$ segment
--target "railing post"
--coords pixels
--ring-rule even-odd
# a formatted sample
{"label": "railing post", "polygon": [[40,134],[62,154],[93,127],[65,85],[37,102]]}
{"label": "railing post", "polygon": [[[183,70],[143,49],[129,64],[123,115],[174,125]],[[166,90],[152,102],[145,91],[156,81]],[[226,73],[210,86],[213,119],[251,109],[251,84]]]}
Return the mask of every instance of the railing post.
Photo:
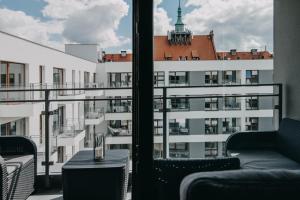
{"label": "railing post", "polygon": [[167,89],[165,86],[163,89],[163,110],[162,108],[163,114],[163,157],[164,159],[168,158],[168,150],[169,152],[168,145],[169,147],[168,143],[168,139],[167,126],[168,125],[167,122],[167,98],[166,100],[167,94]]}
{"label": "railing post", "polygon": [[50,105],[49,98],[50,90],[46,89],[45,92],[45,187],[48,188],[50,187],[50,171],[49,156],[50,152],[49,131],[49,119],[50,113],[49,109]]}
{"label": "railing post", "polygon": [[282,97],[283,93],[283,85],[281,84],[278,85],[279,89],[279,95],[278,99],[279,98],[278,102],[279,106],[278,113],[279,122],[278,126],[279,126],[281,122],[283,117],[282,115],[283,107],[282,109],[283,105],[283,99],[282,101],[283,95]]}

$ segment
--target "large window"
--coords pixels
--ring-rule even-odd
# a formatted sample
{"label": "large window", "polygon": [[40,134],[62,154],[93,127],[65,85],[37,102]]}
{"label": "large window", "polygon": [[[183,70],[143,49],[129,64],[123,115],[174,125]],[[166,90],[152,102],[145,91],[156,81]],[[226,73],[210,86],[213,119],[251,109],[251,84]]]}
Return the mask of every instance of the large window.
{"label": "large window", "polygon": [[185,135],[189,134],[189,123],[188,119],[170,119],[169,122],[169,131],[170,135]]}
{"label": "large window", "polygon": [[64,70],[59,68],[53,68],[53,84],[60,87],[61,86],[64,84]]}
{"label": "large window", "polygon": [[247,70],[246,73],[246,83],[249,84],[258,84],[259,82],[259,72],[256,70]]}
{"label": "large window", "polygon": [[3,124],[0,125],[0,135],[3,136],[10,136],[15,135],[22,136],[26,136],[26,121],[24,117],[23,119],[21,119],[14,121]]}
{"label": "large window", "polygon": [[240,123],[240,119],[234,118],[223,118],[222,121],[223,125],[222,129],[223,127],[223,134],[229,134],[237,132],[241,130]]}
{"label": "large window", "polygon": [[208,72],[205,72],[205,84],[209,85],[214,84],[218,84],[218,72],[216,71],[212,71]]}
{"label": "large window", "polygon": [[154,122],[154,135],[162,135],[163,133],[163,120],[157,119],[155,119]]}
{"label": "large window", "polygon": [[175,86],[188,85],[189,83],[189,79],[188,72],[169,72],[169,82],[170,86]]}
{"label": "large window", "polygon": [[165,86],[165,73],[163,72],[154,72],[154,87],[161,87]]}
{"label": "large window", "polygon": [[246,118],[246,131],[258,131],[258,121],[259,121],[257,117],[249,117],[251,118]]}
{"label": "large window", "polygon": [[218,110],[218,98],[205,98],[205,110],[208,111],[214,111]]}
{"label": "large window", "polygon": [[224,102],[224,109],[227,110],[240,110],[241,108],[241,99],[238,97],[225,97],[224,100],[225,104]]}
{"label": "large window", "polygon": [[170,155],[171,158],[188,158],[189,156],[189,144],[187,143],[170,143],[169,147]]}
{"label": "large window", "polygon": [[163,101],[161,96],[155,96],[156,99],[154,99],[154,105],[153,103],[154,109],[154,111],[157,112],[161,111],[163,108]]}
{"label": "large window", "polygon": [[205,142],[205,157],[214,157],[218,156],[218,143],[216,142]]}
{"label": "large window", "polygon": [[132,73],[122,72],[124,73],[109,73],[108,76],[109,86],[114,88],[127,87],[131,87],[132,85]]}
{"label": "large window", "polygon": [[122,97],[115,97],[115,99],[109,101],[109,105],[107,111],[107,112],[114,113],[121,113],[132,112],[132,101],[130,100],[125,100],[119,99]]}
{"label": "large window", "polygon": [[224,71],[223,74],[223,83],[226,84],[233,84],[237,82],[237,72],[235,71]]}
{"label": "large window", "polygon": [[247,97],[246,100],[246,109],[249,110],[258,110],[259,106],[258,108],[259,100],[258,102],[258,97]]}
{"label": "large window", "polygon": [[132,121],[130,120],[110,120],[109,123],[108,129],[109,133],[113,135],[114,136],[128,136],[132,134]]}
{"label": "large window", "polygon": [[216,118],[209,118],[205,119],[205,134],[218,134],[218,119]]}
{"label": "large window", "polygon": [[176,111],[181,110],[185,111],[189,109],[189,99],[187,98],[173,98],[169,101],[171,101],[171,110]]}
{"label": "large window", "polygon": [[24,64],[5,62],[1,62],[1,70],[0,83],[1,83],[0,87],[14,87],[25,86],[25,66]]}

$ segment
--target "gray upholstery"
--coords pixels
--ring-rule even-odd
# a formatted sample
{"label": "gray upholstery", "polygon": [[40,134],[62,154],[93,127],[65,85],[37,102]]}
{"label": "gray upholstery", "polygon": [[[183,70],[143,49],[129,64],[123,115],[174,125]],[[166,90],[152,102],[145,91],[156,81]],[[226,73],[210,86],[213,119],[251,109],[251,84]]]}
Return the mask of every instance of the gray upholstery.
{"label": "gray upholstery", "polygon": [[289,170],[299,169],[300,171],[300,164],[286,157],[278,152],[269,150],[256,150],[258,151],[252,150],[246,150],[244,151],[240,150],[238,155],[236,157],[240,159],[240,162],[241,168],[246,169],[291,169]]}
{"label": "gray upholstery", "polygon": [[250,170],[244,169],[241,170],[209,172],[195,173],[185,177],[181,184],[180,193],[181,200],[193,200],[208,199],[212,200],[227,199],[233,200],[234,199],[242,200],[249,199],[254,200],[261,199],[265,200],[270,199],[285,199],[291,197],[293,197],[298,200],[300,188],[300,170]]}
{"label": "gray upholstery", "polygon": [[280,125],[280,130],[273,132],[249,132],[233,134],[227,141],[226,146],[227,156],[233,156],[239,158],[241,169],[232,171],[221,171],[198,173],[192,174],[184,178],[181,184],[180,190],[181,200],[194,200],[205,199],[207,196],[210,200],[217,199],[265,199],[283,199],[294,196],[299,197],[300,185],[300,121],[288,119],[284,119]]}
{"label": "gray upholstery", "polygon": [[277,135],[277,144],[280,152],[281,152],[286,156],[298,162],[300,162],[300,122],[295,120],[289,119],[284,119],[281,124]]}
{"label": "gray upholstery", "polygon": [[34,190],[34,159],[33,155],[24,155],[17,156],[19,155],[16,155],[12,156],[8,156],[4,157],[5,163],[6,163],[7,173],[7,181],[8,189],[7,193],[8,199],[24,199],[30,195]]}
{"label": "gray upholstery", "polygon": [[0,180],[0,194],[0,200],[23,200],[27,199],[34,190],[36,175],[37,159],[37,155],[36,146],[34,142],[27,138],[20,136],[0,136]]}

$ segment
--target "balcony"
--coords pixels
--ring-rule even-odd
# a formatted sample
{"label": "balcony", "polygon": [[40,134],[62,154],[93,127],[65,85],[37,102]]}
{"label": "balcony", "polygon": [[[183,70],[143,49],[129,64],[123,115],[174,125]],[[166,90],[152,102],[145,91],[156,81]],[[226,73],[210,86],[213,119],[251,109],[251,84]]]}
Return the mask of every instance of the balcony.
{"label": "balcony", "polygon": [[[61,169],[62,163],[56,162],[59,156],[59,148],[65,146],[79,146],[84,140],[86,133],[84,129],[84,125],[93,125],[97,119],[104,117],[96,109],[85,112],[85,119],[67,119],[64,124],[56,129],[58,130],[57,134],[51,140],[50,145],[51,153],[50,160],[56,161],[54,165],[50,167],[50,172],[61,173],[58,169]],[[273,108],[268,109],[266,114],[264,115],[265,110],[223,110],[219,110],[212,112],[204,111],[204,100],[202,109],[184,110],[192,104],[181,103],[179,100],[178,106],[174,100],[176,105],[172,108],[176,108],[179,110],[169,109],[160,109],[155,114],[155,119],[165,119],[163,113],[166,112],[166,119],[181,119],[184,115],[184,118],[191,119],[217,118],[234,117],[256,116],[261,117],[267,116],[272,118],[277,110]],[[205,135],[203,130],[196,134],[190,135],[190,126],[177,126],[169,129],[167,140],[168,143],[186,143],[193,144],[209,142],[225,142],[231,134],[238,130],[238,126],[231,127],[226,127],[226,130],[220,134],[213,134]],[[118,126],[108,126],[107,129],[110,134],[107,138],[106,143],[108,145],[119,145],[124,148],[124,146],[132,144],[132,132],[130,131],[131,127],[128,125],[125,126],[122,125]],[[132,110],[131,105],[113,106],[109,106],[105,114],[105,121],[116,120],[131,120],[131,112]],[[169,102],[163,99],[204,99],[211,96],[217,98],[223,99],[229,96],[250,96],[254,94],[247,94],[243,93],[224,95],[223,93],[215,95],[211,94],[206,94],[186,96],[172,96],[169,92],[167,96],[160,96],[162,104],[159,108],[164,108],[163,102]],[[54,95],[49,101],[50,103],[55,102],[84,101],[94,101],[94,99],[85,97],[82,99],[73,98],[73,96],[67,96],[63,99],[57,99]],[[186,158],[191,156],[188,151],[172,150],[168,156]],[[165,144],[164,131],[160,132],[161,134],[154,136],[154,143],[161,145]],[[175,87],[167,88],[165,89],[169,91],[174,91],[175,89],[188,91],[189,90],[196,90],[202,87],[201,85],[199,88],[192,87],[187,89],[183,87],[173,88]],[[105,101],[118,100],[125,101],[131,98],[129,97],[116,99],[110,98],[96,99],[96,101]],[[255,94],[255,96],[264,95],[273,97],[274,96],[278,96],[273,90],[265,94],[263,93]],[[71,157],[70,154],[64,157],[64,161]],[[34,142],[40,142],[40,138],[36,138]],[[42,154],[40,159],[42,162],[45,156]],[[261,86],[266,87],[273,88],[275,86]],[[163,129],[163,125],[157,127]],[[163,89],[159,88],[156,88],[157,91]],[[59,93],[60,90],[56,91],[54,88],[55,92]],[[102,90],[108,90],[110,89],[104,88]],[[40,151],[45,151],[42,147]],[[74,149],[75,153],[78,149]],[[43,166],[39,166],[43,170]],[[247,86],[240,86],[246,88]]]}
{"label": "balcony", "polygon": [[54,138],[56,141],[56,146],[71,146],[75,144],[79,144],[79,142],[83,140],[85,136],[84,121],[83,119],[67,119],[65,123],[59,127],[58,133]]}
{"label": "balcony", "polygon": [[126,136],[124,137],[128,136],[131,136],[132,134],[132,132],[127,129],[129,128],[121,128],[108,126],[108,130],[111,135],[114,136]]}
{"label": "balcony", "polygon": [[128,103],[128,105],[118,106],[108,106],[107,111],[105,112],[110,113],[128,113],[132,112],[132,108],[131,104]]}
{"label": "balcony", "polygon": [[[89,97],[93,97],[100,96],[104,95],[104,90],[86,90],[85,93],[86,96]],[[104,84],[102,83],[85,83],[84,86],[84,88],[104,88]]]}
{"label": "balcony", "polygon": [[96,110],[92,111],[94,110],[88,111],[90,112],[85,113],[85,125],[97,125],[103,122],[104,120],[104,109],[102,108],[103,109]]}

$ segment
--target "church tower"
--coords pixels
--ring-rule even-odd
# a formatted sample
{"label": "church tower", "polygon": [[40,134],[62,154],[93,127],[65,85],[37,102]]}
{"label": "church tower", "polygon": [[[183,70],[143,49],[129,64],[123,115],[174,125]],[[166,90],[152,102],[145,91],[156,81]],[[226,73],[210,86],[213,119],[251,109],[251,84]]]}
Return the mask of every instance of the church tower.
{"label": "church tower", "polygon": [[185,30],[185,26],[182,20],[182,13],[181,4],[181,0],[179,0],[179,4],[177,12],[177,20],[175,26],[175,30],[169,31],[168,34],[168,40],[170,45],[190,45],[192,41],[192,33],[190,30],[186,29]]}

